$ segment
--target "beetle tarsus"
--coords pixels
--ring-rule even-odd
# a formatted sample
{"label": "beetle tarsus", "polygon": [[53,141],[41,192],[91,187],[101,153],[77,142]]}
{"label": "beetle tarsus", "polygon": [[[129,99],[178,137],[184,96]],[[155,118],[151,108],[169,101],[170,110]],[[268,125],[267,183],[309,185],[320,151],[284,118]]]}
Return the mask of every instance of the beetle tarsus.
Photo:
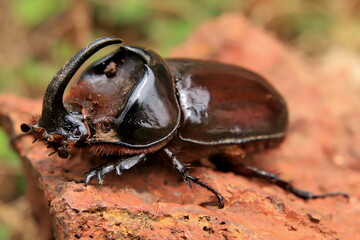
{"label": "beetle tarsus", "polygon": [[241,174],[246,175],[248,175],[260,178],[265,179],[275,184],[280,187],[286,191],[291,193],[300,198],[305,199],[303,200],[312,199],[325,198],[330,197],[334,197],[341,196],[348,199],[349,198],[348,194],[340,192],[331,193],[319,194],[314,194],[310,192],[304,191],[294,187],[290,182],[282,179],[277,176],[277,175],[267,171],[262,170],[252,166],[242,165],[236,165],[240,168],[244,168],[245,172],[241,171]]}
{"label": "beetle tarsus", "polygon": [[100,166],[86,173],[86,175],[84,181],[85,186],[87,186],[91,180],[95,177],[97,177],[99,183],[101,186],[104,182],[104,176],[109,173],[115,170],[117,175],[121,175],[121,174],[123,170],[127,170],[131,168],[137,164],[145,160],[145,154],[141,154],[125,159],[120,159],[111,163],[108,163]]}
{"label": "beetle tarsus", "polygon": [[84,180],[84,185],[87,186],[92,178],[96,176],[96,170],[93,170],[91,171],[87,173],[86,172],[86,176]]}
{"label": "beetle tarsus", "polygon": [[104,182],[103,177],[104,179],[103,170],[97,172],[97,177],[99,185],[103,185]]}
{"label": "beetle tarsus", "polygon": [[197,178],[192,176],[187,173],[187,169],[175,156],[168,148],[164,148],[164,152],[172,159],[172,162],[174,166],[180,173],[182,175],[184,180],[188,185],[191,189],[191,181],[196,184],[197,184],[211,192],[215,195],[218,200],[219,205],[218,206],[219,210],[220,209],[224,207],[224,197],[213,188],[205,183],[201,181]]}
{"label": "beetle tarsus", "polygon": [[197,184],[205,188],[214,194],[218,200],[219,203],[218,208],[221,209],[224,207],[224,201],[223,196],[219,193],[213,188],[205,183],[201,181],[197,178],[190,175],[186,173],[185,173],[184,177],[185,179],[190,180],[196,184]]}
{"label": "beetle tarsus", "polygon": [[305,200],[310,199],[317,199],[322,198],[335,197],[339,196],[349,199],[349,195],[345,193],[339,192],[330,193],[320,194],[314,194],[310,192],[303,191],[294,187],[288,182],[289,186],[289,191],[287,188],[286,190],[301,198]]}

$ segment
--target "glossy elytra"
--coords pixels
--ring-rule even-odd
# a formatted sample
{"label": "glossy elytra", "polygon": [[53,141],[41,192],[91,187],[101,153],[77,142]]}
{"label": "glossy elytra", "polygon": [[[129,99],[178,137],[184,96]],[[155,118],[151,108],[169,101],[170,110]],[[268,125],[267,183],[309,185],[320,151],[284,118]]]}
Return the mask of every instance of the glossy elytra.
{"label": "glossy elytra", "polygon": [[[243,68],[212,62],[184,59],[164,59],[154,52],[148,49],[125,46],[121,45],[118,49],[91,65],[72,86],[67,96],[63,99],[65,89],[75,73],[87,59],[102,48],[112,44],[120,44],[122,40],[115,38],[101,38],[91,43],[79,52],[61,68],[51,81],[44,96],[41,118],[35,124],[22,124],[21,129],[34,135],[36,140],[43,141],[64,159],[69,156],[68,147],[87,147],[95,154],[103,156],[118,156],[118,160],[107,163],[88,172],[84,181],[86,185],[96,176],[101,184],[105,174],[114,171],[119,175],[124,171],[145,160],[148,154],[157,152],[166,156],[180,173],[188,184],[192,182],[206,188],[217,197],[221,209],[224,205],[224,198],[216,190],[189,174],[186,168],[181,161],[191,158],[210,157],[220,153],[228,153],[237,149],[245,152],[249,149],[258,150],[277,146],[286,134],[288,117],[286,105],[282,97],[268,82],[258,75]],[[279,179],[276,175],[250,167],[244,166],[255,175],[270,179],[278,185],[303,198],[314,198],[345,194],[339,193],[316,195],[293,188],[288,182]]]}

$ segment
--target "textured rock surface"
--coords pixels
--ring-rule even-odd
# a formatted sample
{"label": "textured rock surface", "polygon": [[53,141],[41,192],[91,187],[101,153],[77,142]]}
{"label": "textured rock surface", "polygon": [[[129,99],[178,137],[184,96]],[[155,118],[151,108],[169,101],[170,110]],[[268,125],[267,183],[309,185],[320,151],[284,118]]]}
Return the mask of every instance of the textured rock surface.
{"label": "textured rock surface", "polygon": [[[271,37],[250,25],[239,16],[228,15],[207,23],[199,27],[188,41],[173,52],[173,56],[216,60],[244,66],[265,76],[286,98],[290,112],[290,129],[288,138],[278,149],[252,157],[257,166],[279,173],[281,177],[292,180],[297,187],[316,192],[344,191],[351,195],[349,202],[340,197],[306,201],[297,198],[272,185],[259,180],[245,178],[230,172],[226,173],[203,167],[196,168],[192,173],[212,186],[224,195],[226,201],[224,209],[220,210],[208,204],[212,197],[210,193],[196,186],[189,190],[170,165],[159,162],[148,162],[119,177],[107,175],[105,185],[101,186],[94,184],[87,187],[67,180],[67,178],[80,179],[85,171],[92,167],[80,151],[73,151],[71,159],[60,159],[56,156],[48,157],[49,152],[43,143],[32,144],[32,137],[20,138],[14,142],[14,146],[24,160],[25,170],[29,183],[28,196],[42,229],[42,239],[50,239],[52,226],[57,239],[254,239],[355,239],[360,233],[360,147],[360,118],[359,105],[360,79],[355,79],[346,65],[335,65],[331,69],[304,62],[301,58],[287,49]],[[19,124],[30,121],[31,115],[40,114],[41,100],[30,100],[4,95],[0,97],[0,123],[10,135],[19,134]]]}

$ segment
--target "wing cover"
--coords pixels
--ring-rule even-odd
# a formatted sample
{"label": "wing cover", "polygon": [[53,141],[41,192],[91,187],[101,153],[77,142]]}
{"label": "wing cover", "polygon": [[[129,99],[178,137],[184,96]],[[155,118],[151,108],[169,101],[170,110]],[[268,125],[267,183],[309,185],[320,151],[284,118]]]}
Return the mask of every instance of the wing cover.
{"label": "wing cover", "polygon": [[288,114],[285,102],[279,93],[265,80],[256,74],[241,68],[217,63],[192,60],[173,59],[167,60],[169,67],[176,79],[176,84],[178,92],[179,100],[183,115],[183,120],[179,132],[179,136],[182,140],[195,143],[211,145],[214,144],[236,144],[259,140],[284,137],[286,131]]}

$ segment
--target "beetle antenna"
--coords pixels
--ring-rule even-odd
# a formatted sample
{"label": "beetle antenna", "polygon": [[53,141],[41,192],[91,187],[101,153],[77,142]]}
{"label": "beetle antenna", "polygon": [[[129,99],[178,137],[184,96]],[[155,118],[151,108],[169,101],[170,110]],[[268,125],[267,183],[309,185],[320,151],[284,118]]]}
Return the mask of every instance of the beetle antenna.
{"label": "beetle antenna", "polygon": [[94,41],[81,50],[69,61],[61,68],[53,78],[48,86],[44,97],[43,104],[42,114],[39,123],[40,126],[47,129],[48,131],[55,130],[59,124],[63,122],[64,117],[67,113],[67,112],[63,104],[63,95],[66,87],[76,72],[82,65],[85,61],[102,48],[114,44],[118,44],[122,42],[122,40],[118,38],[112,38],[104,37],[106,38],[101,38]]}

